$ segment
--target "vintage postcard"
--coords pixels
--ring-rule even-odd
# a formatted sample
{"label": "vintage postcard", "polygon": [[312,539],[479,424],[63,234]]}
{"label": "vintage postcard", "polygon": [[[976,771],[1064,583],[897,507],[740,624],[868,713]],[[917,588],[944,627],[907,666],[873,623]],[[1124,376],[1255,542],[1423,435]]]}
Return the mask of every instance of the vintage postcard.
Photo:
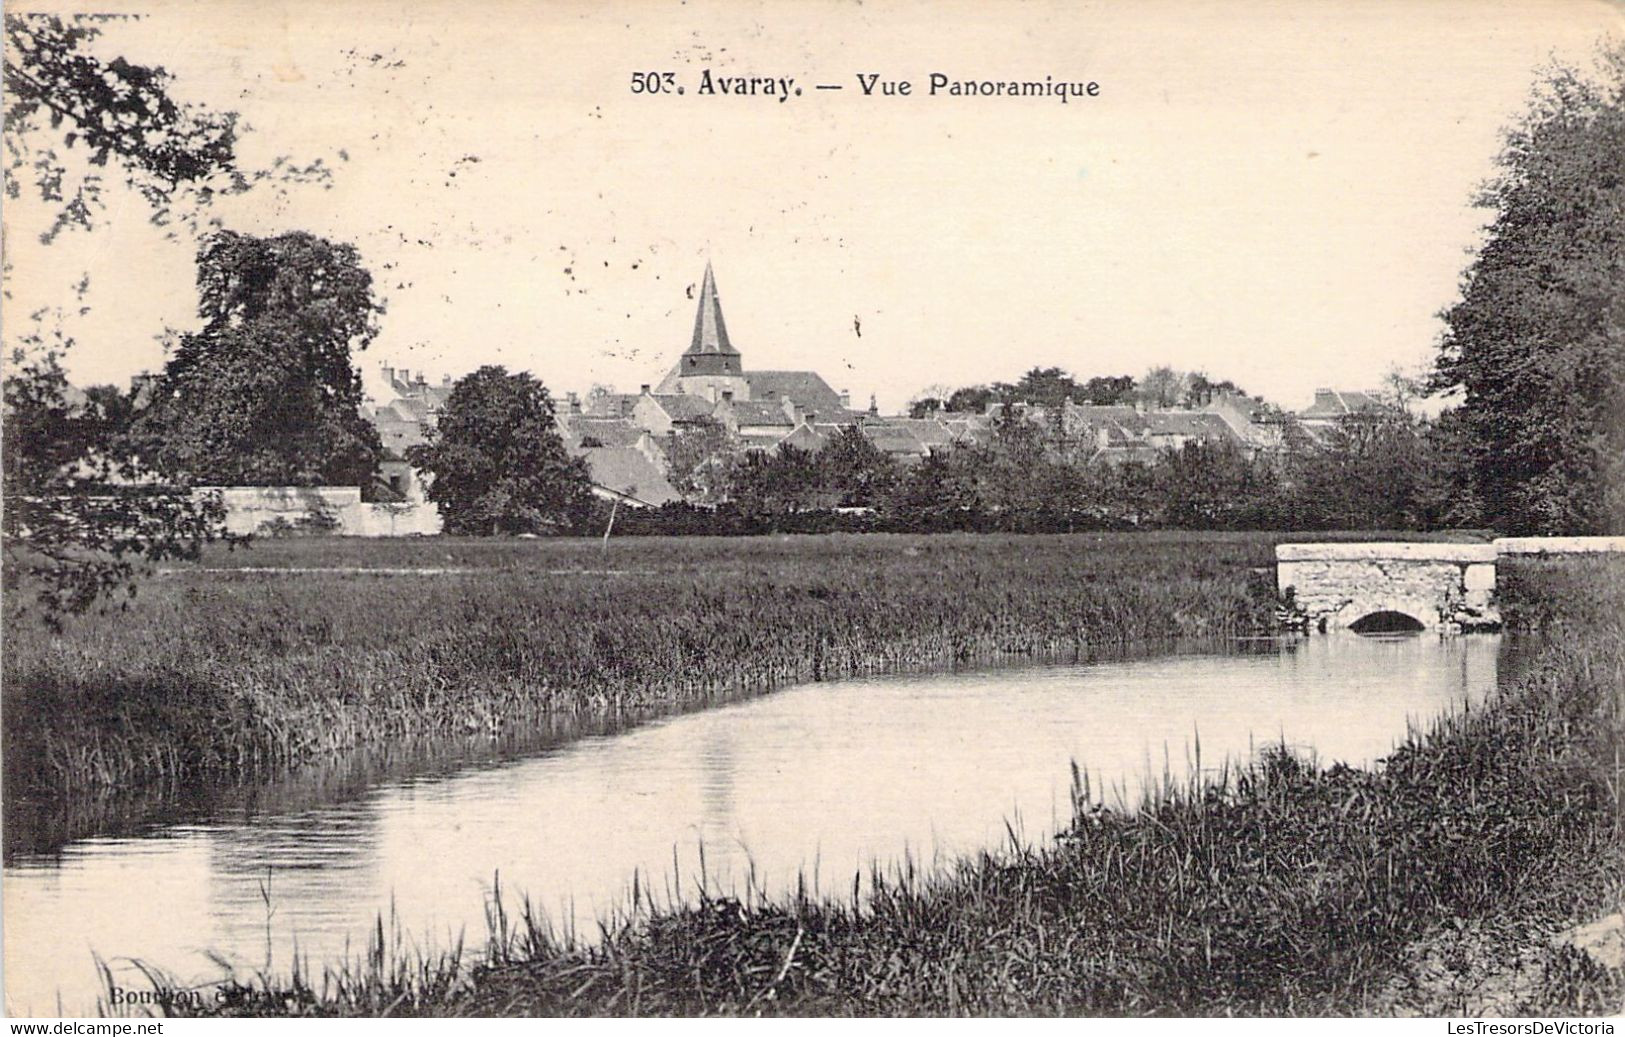
{"label": "vintage postcard", "polygon": [[4,10],[4,1010],[11,1017],[467,1016],[1428,1017],[1479,1034],[1486,1016],[1546,1019],[1538,1033],[1611,1034],[1625,994],[1620,757],[1625,625],[1625,12],[1602,0],[947,2],[912,0],[105,0],[20,0]]}

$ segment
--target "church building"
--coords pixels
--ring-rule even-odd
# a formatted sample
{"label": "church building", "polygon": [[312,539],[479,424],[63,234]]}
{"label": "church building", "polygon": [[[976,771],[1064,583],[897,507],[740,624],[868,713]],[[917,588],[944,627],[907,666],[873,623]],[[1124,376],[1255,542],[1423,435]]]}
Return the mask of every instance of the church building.
{"label": "church building", "polygon": [[689,347],[653,392],[657,396],[677,395],[702,398],[714,406],[723,402],[773,404],[775,409],[793,407],[798,420],[809,417],[820,422],[842,422],[858,417],[850,413],[850,396],[835,391],[820,375],[811,371],[757,371],[744,369],[742,354],[732,342],[723,316],[713,271],[708,261],[700,290],[694,326]]}

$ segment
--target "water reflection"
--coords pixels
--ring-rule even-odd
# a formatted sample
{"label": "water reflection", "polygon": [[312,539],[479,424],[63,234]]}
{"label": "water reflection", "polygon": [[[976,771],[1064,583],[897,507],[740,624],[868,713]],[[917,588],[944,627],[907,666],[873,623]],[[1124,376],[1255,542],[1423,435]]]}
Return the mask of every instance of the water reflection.
{"label": "water reflection", "polygon": [[462,932],[483,939],[485,899],[498,871],[505,889],[528,892],[553,918],[590,932],[594,919],[624,906],[634,870],[661,895],[693,895],[703,843],[707,882],[714,890],[741,889],[749,875],[768,889],[791,890],[801,875],[828,894],[844,894],[872,863],[955,855],[1004,842],[1006,819],[1018,819],[1028,838],[1043,839],[1066,819],[1072,760],[1128,798],[1147,775],[1184,771],[1199,735],[1204,767],[1275,741],[1313,749],[1322,761],[1372,762],[1390,750],[1411,725],[1484,693],[1517,665],[1493,637],[1373,639],[1350,636],[1247,647],[1244,654],[1164,657],[1028,669],[884,678],[807,686],[546,749],[364,781],[365,770],[324,780],[331,799],[309,789],[205,809],[131,833],[73,840],[46,854],[15,854],[4,879],[6,994],[11,1013],[54,1012],[57,991],[71,1009],[90,1007],[98,990],[90,953],[138,956],[192,982],[218,977],[213,951],[245,970],[287,968],[295,949],[318,964],[362,945],[376,915],[395,909],[410,934],[442,947]]}

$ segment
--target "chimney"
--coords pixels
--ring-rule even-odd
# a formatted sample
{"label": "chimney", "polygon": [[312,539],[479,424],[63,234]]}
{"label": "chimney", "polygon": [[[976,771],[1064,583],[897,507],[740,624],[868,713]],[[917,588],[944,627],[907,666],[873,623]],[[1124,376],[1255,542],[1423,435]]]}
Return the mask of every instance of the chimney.
{"label": "chimney", "polygon": [[416,377],[416,384],[421,385],[426,385],[426,380],[424,372],[420,370]]}
{"label": "chimney", "polygon": [[382,374],[385,381],[393,388],[396,372],[388,363],[382,365]]}
{"label": "chimney", "polygon": [[839,394],[839,400],[841,408],[851,409],[851,395],[849,389],[842,389]]}
{"label": "chimney", "polygon": [[448,374],[442,376],[442,387],[450,387],[452,384],[452,377]]}
{"label": "chimney", "polygon": [[651,388],[650,384],[645,383],[640,386],[640,395],[645,396],[650,395]]}
{"label": "chimney", "polygon": [[580,399],[577,393],[572,391],[567,394],[567,413],[574,415],[583,413]]}
{"label": "chimney", "polygon": [[810,427],[815,424],[818,416],[816,411],[808,411],[805,415],[805,423]]}
{"label": "chimney", "polygon": [[868,413],[872,416],[878,416],[878,408],[875,394],[871,393],[868,410]]}

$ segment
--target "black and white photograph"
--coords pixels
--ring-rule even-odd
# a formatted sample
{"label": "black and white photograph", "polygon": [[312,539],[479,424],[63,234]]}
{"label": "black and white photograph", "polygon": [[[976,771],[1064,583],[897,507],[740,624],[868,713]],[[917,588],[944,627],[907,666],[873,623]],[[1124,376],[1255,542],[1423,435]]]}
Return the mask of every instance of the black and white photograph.
{"label": "black and white photograph", "polygon": [[943,0],[15,0],[4,5],[0,675],[3,1003],[11,1033],[158,1035],[264,1019],[796,1017],[1086,1019],[1115,1031],[1243,1019],[1392,1020],[1434,1034],[1610,1035],[1625,1011],[1625,6],[1611,0]]}

